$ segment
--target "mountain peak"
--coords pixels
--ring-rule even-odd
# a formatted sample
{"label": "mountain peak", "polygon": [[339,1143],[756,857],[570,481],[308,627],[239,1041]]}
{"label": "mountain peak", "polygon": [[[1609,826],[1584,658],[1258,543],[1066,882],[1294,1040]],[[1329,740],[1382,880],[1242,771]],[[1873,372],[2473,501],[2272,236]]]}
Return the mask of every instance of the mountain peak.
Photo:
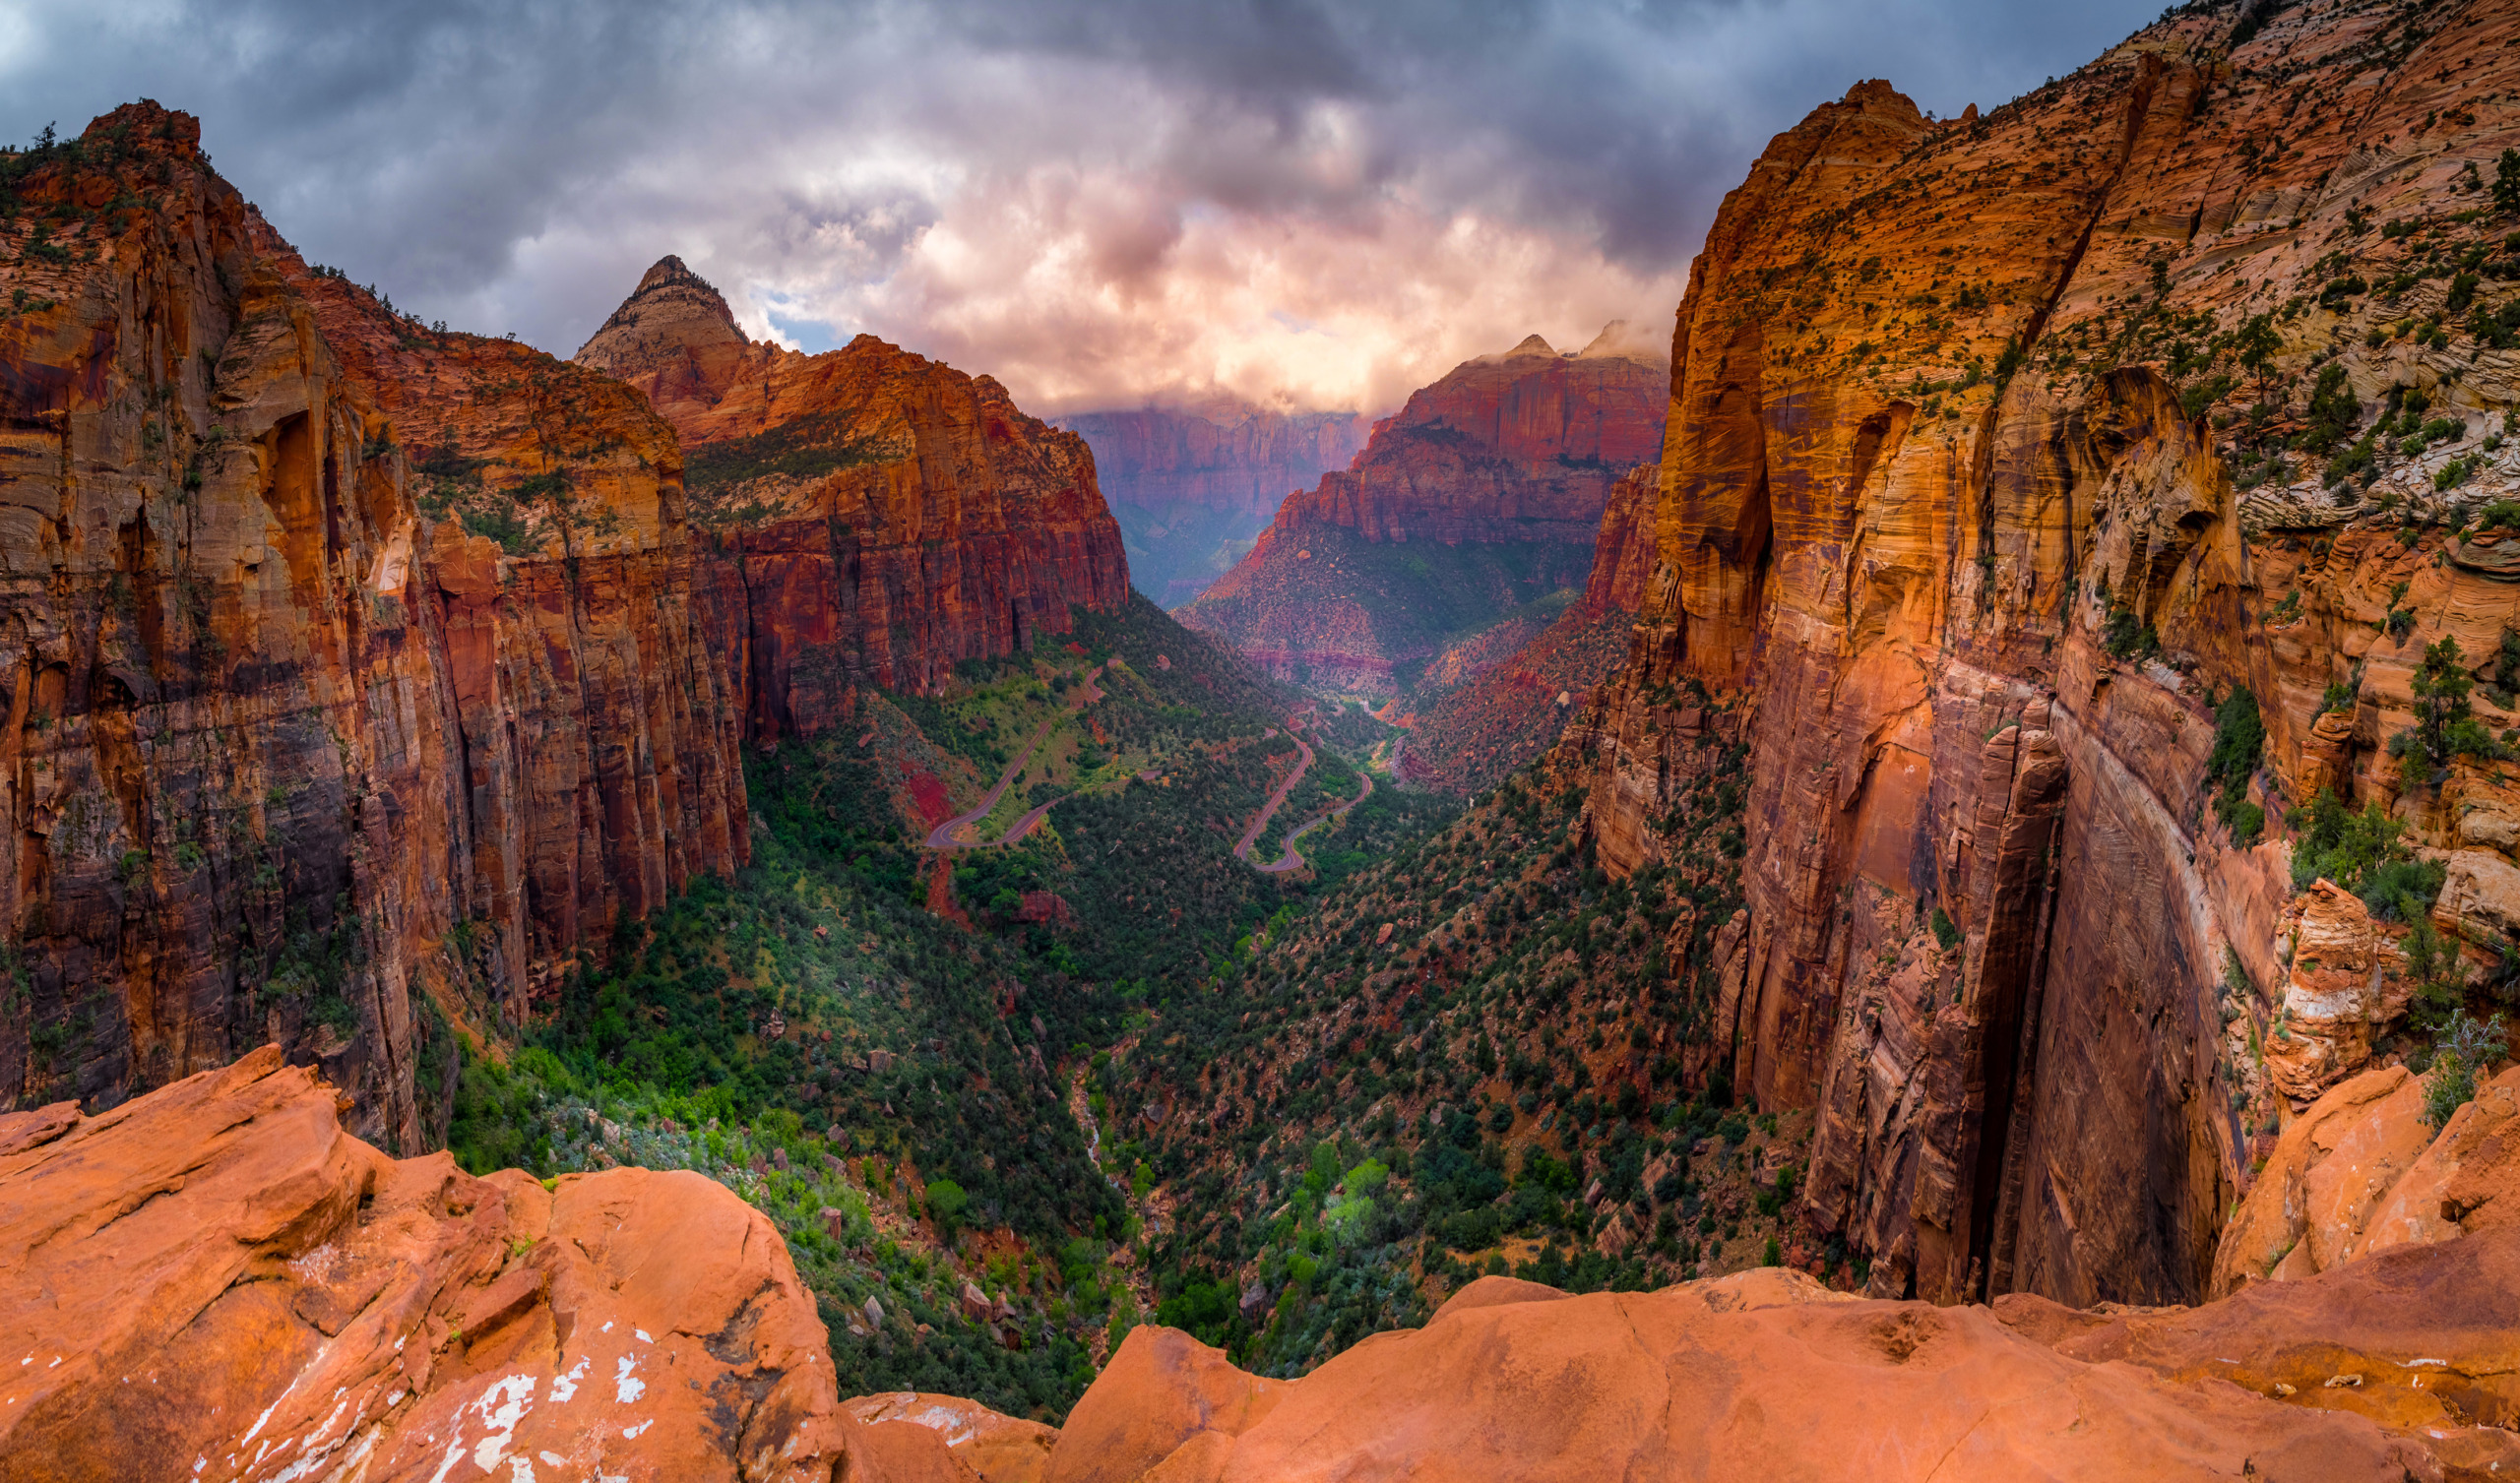
{"label": "mountain peak", "polygon": [[657,367],[660,357],[679,357],[688,353],[744,348],[750,344],[720,292],[673,254],[661,258],[646,272],[633,291],[577,353],[576,361],[626,380]]}
{"label": "mountain peak", "polygon": [[1534,354],[1548,356],[1554,356],[1558,353],[1541,335],[1534,334],[1527,337],[1506,353],[1510,356],[1518,356]]}

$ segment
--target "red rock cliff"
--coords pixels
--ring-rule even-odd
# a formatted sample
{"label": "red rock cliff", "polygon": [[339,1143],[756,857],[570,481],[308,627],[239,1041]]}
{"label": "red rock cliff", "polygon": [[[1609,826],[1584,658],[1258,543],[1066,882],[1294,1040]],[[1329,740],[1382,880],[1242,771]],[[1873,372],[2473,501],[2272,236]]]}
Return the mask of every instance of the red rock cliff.
{"label": "red rock cliff", "polygon": [[416,594],[460,729],[463,800],[453,834],[427,843],[465,857],[448,875],[470,888],[452,910],[492,937],[505,998],[548,984],[578,947],[603,948],[617,923],[660,907],[695,876],[726,870],[749,856],[740,756],[741,711],[696,599],[694,541],[684,520],[680,454],[673,429],[619,382],[508,340],[426,330],[336,277],[316,274],[257,216],[256,245],[312,307],[327,343],[376,400],[406,460],[425,540]]}
{"label": "red rock cliff", "polygon": [[[1661,364],[1635,356],[1614,325],[1582,353],[1562,357],[1536,335],[1503,354],[1468,362],[1413,396],[1401,412],[1381,423],[1353,466],[1288,498],[1248,555],[1179,614],[1185,623],[1224,637],[1280,677],[1371,694],[1390,694],[1448,633],[1490,620],[1508,608],[1584,580],[1610,490],[1622,473],[1659,454],[1667,378]],[[1480,548],[1442,561],[1391,548]]]}
{"label": "red rock cliff", "polygon": [[[689,876],[740,860],[745,838],[731,708],[690,628],[673,435],[613,384],[500,342],[429,334],[304,266],[202,161],[194,121],[143,102],[102,117],[76,144],[10,158],[0,354],[0,615],[8,706],[0,787],[10,858],[0,897],[12,967],[0,1031],[0,1106],[73,1093],[108,1104],[278,1039],[348,1091],[362,1135],[407,1149],[433,1138],[453,1050],[412,990],[435,983],[455,1013],[516,1008],[535,975]],[[497,532],[510,548],[462,532],[459,514]]]}
{"label": "red rock cliff", "polygon": [[745,340],[715,291],[671,257],[660,262],[576,359],[639,388],[681,436],[694,516],[714,531],[707,600],[756,736],[815,731],[829,720],[851,682],[921,689],[963,658],[1001,654],[1070,628],[1071,604],[1111,611],[1127,601],[1128,576],[1118,528],[1102,499],[1086,443],[1020,412],[1002,388],[861,335],[843,349],[810,356]]}
{"label": "red rock cliff", "polygon": [[[2325,787],[2391,812],[2448,867],[2436,921],[2477,959],[2517,906],[2508,771],[2473,754],[2402,769],[2385,744],[2414,725],[2413,675],[2429,644],[2456,639],[2488,733],[2513,724],[2495,654],[2520,606],[2485,506],[2520,482],[2497,432],[2519,395],[2499,312],[2518,269],[2488,185],[2520,124],[2503,99],[2520,84],[2520,19],[2490,7],[2449,12],[2311,6],[2180,16],[1987,117],[1937,124],[1883,84],[1866,82],[1775,140],[1718,216],[1679,313],[1653,578],[1629,667],[1571,730],[1560,760],[1593,788],[1588,817],[1606,862],[1624,871],[1660,849],[1649,823],[1690,778],[1666,767],[1691,729],[1656,688],[1689,677],[1750,701],[1745,927],[1701,983],[1701,1010],[1742,1091],[1821,1112],[1803,1211],[1815,1230],[1872,1255],[1875,1291],[1949,1300],[2024,1289],[2068,1300],[2187,1301],[2205,1290],[2223,1218],[2251,1177],[2251,1139],[2384,1049],[2407,1004],[2394,928],[2301,914],[2289,875],[2296,839],[2241,847],[2208,805],[2217,700],[2243,684],[2264,704],[2266,772],[2237,781],[2275,815]],[[2357,945],[2370,987],[2344,994],[2306,947],[2314,931]]]}

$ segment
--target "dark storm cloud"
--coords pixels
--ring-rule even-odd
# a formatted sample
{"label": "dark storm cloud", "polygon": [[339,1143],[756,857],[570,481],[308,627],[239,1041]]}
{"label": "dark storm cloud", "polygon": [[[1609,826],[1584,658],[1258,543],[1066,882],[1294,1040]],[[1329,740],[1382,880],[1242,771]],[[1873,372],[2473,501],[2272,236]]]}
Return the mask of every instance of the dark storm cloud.
{"label": "dark storm cloud", "polygon": [[1934,112],[1996,102],[2087,60],[2150,17],[2138,4],[2030,5],[1993,0],[1494,0],[1488,4],[958,0],[906,4],[302,3],[298,0],[27,5],[0,0],[0,134],[31,135],[145,94],[200,115],[217,163],[311,257],[386,288],[403,308],[570,353],[656,257],[672,250],[720,282],[750,327],[818,344],[864,329],[1001,378],[1042,409],[1216,389],[1286,401],[1382,404],[1466,355],[1540,332],[1577,342],[1614,313],[1665,325],[1713,209],[1770,136],[1861,78],[1884,75]]}

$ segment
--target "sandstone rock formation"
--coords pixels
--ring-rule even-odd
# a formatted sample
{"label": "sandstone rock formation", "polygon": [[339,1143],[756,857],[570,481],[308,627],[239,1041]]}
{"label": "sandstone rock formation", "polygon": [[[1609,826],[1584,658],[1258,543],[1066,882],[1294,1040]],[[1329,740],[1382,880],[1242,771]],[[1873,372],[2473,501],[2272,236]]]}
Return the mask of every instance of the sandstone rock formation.
{"label": "sandstone rock formation", "polygon": [[362,1135],[404,1150],[434,1142],[453,1066],[451,1037],[412,990],[428,986],[453,1016],[515,1012],[570,958],[699,872],[725,869],[746,851],[736,711],[691,613],[692,578],[673,431],[616,384],[502,341],[431,332],[301,261],[203,160],[193,120],[143,102],[98,118],[78,142],[10,156],[6,317],[0,319],[0,606],[9,711],[0,795],[10,857],[0,903],[12,980],[0,1024],[0,1107],[75,1095],[107,1103],[280,1039],[352,1094]]}
{"label": "sandstone rock formation", "polygon": [[716,291],[669,256],[657,265],[575,359],[637,387],[680,435],[694,519],[714,531],[701,600],[719,630],[751,735],[765,740],[829,724],[851,683],[924,689],[964,658],[1000,655],[1071,629],[1071,604],[1111,612],[1127,600],[1128,579],[1120,532],[1098,491],[1092,456],[1081,439],[1022,414],[994,379],[966,375],[862,335],[842,349],[812,356],[746,340]]}
{"label": "sandstone rock formation", "polygon": [[1070,414],[1058,420],[1093,448],[1101,488],[1127,536],[1132,581],[1167,609],[1194,598],[1238,559],[1290,492],[1309,486],[1325,473],[1346,468],[1362,448],[1371,424],[1355,412],[1285,413],[1220,398],[1209,402]]}
{"label": "sandstone rock formation", "polygon": [[54,1480],[374,1478],[704,1479],[969,1478],[936,1433],[877,1439],[836,1396],[823,1328],[770,1220],[699,1174],[621,1169],[539,1184],[515,1170],[473,1180],[442,1153],[398,1162],[339,1129],[336,1092],[270,1047],[92,1117],[66,1105],[0,1117],[0,1323],[14,1349],[0,1388],[0,1478]]}
{"label": "sandstone rock formation", "polygon": [[531,989],[547,990],[579,947],[604,948],[617,924],[661,907],[695,876],[722,871],[748,857],[740,698],[719,658],[725,639],[695,600],[706,588],[684,511],[675,432],[620,383],[511,341],[426,330],[338,277],[316,273],[258,216],[249,218],[257,250],[313,309],[317,329],[387,420],[380,434],[402,450],[420,546],[415,592],[458,727],[464,802],[448,838],[425,842],[470,864],[452,875],[469,893],[450,904],[454,921],[478,923],[489,944],[467,968],[505,968],[495,988],[513,1011]]}
{"label": "sandstone rock formation", "polygon": [[[2296,850],[2282,814],[2325,789],[2393,814],[2420,846],[2477,855],[2435,913],[2480,975],[2514,836],[2503,768],[2477,754],[2400,761],[2426,646],[2455,639],[2488,735],[2515,724],[2500,649],[2520,610],[2487,507],[2520,484],[2520,453],[2494,437],[2520,394],[2501,318],[2515,265],[2488,183],[2520,121],[2494,101],[2520,85],[2520,18],[2488,6],[2450,12],[2313,4],[2176,12],[2073,75],[1965,122],[1929,120],[1884,83],[1864,83],[1775,140],[1718,216],[1678,317],[1653,575],[1627,669],[1580,716],[1557,755],[1564,780],[1590,786],[1589,825],[1606,865],[1627,872],[1661,847],[1649,824],[1691,779],[1678,687],[1692,680],[1744,701],[1751,788],[1741,955],[1701,979],[1697,1004],[1734,1084],[1765,1107],[1816,1105],[1821,1124],[1801,1208],[1812,1235],[1871,1256],[1875,1291],[1951,1300],[2026,1289],[2070,1303],[2185,1301],[2202,1293],[2257,1130],[2384,1052],[2404,986],[2369,981],[2313,1035],[2320,1055],[2260,1070],[2252,1058],[2300,985],[2276,951]],[[2242,848],[2207,781],[2219,700],[2244,685],[2263,708],[2265,764],[2234,795],[2266,808],[2275,841]],[[1928,936],[1939,911],[1961,938],[1948,956]]]}
{"label": "sandstone rock formation", "polygon": [[1184,622],[1225,637],[1280,678],[1376,696],[1393,694],[1450,632],[1480,626],[1509,608],[1584,580],[1611,487],[1626,470],[1655,457],[1661,447],[1665,371],[1615,326],[1583,352],[1562,356],[1534,335],[1508,352],[1465,363],[1412,397],[1401,412],[1381,423],[1353,466],[1288,498],[1249,555],[1179,614]]}
{"label": "sandstone rock formation", "polygon": [[2219,1297],[2261,1279],[2298,1280],[2378,1252],[2520,1225],[2520,1068],[2509,1069],[2486,1084],[2437,1131],[2423,1122],[2425,1081],[2398,1066],[2363,1073],[2325,1093],[2272,1143],[2248,1193],[2220,1239],[2211,1291]]}
{"label": "sandstone rock formation", "polygon": [[[2450,1477],[2520,1464],[2520,1447],[2500,1425],[2515,1412],[2505,1390],[2520,1242],[2503,1235],[2454,1263],[2447,1248],[2424,1249],[2346,1272],[2179,1314],[2085,1314],[2015,1296],[1996,1309],[1856,1300],[1792,1271],[1765,1269],[1640,1294],[1568,1295],[1512,1278],[1484,1277],[1462,1289],[1424,1328],[1370,1337],[1292,1384],[1255,1379],[1178,1331],[1135,1329],[1073,1413],[1051,1455],[1050,1479],[1228,1483],[1339,1478],[1529,1479],[1811,1477],[1958,1478]],[[2329,1385],[2346,1359],[2358,1367],[2354,1385]],[[2427,1361],[2411,1388],[2405,1361]]]}

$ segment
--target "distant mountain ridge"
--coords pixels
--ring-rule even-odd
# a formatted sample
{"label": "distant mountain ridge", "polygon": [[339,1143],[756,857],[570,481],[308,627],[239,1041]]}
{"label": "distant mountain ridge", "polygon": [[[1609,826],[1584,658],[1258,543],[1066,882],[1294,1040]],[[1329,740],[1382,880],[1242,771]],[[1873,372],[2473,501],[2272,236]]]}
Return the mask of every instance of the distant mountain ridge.
{"label": "distant mountain ridge", "polygon": [[1367,696],[1399,695],[1446,640],[1551,592],[1589,581],[1596,537],[1610,489],[1627,469],[1659,458],[1669,373],[1615,321],[1581,351],[1564,356],[1535,334],[1505,352],[1471,359],[1413,396],[1399,413],[1381,422],[1353,465],[1289,498],[1243,561],[1178,614],[1185,623],[1224,637],[1279,677],[1323,689]]}
{"label": "distant mountain ridge", "polygon": [[1228,400],[1191,405],[1085,412],[1059,419],[1093,447],[1101,485],[1127,537],[1133,576],[1140,589],[1167,607],[1193,598],[1241,557],[1287,496],[1333,470],[1347,467],[1363,446],[1371,425],[1364,413],[1339,411],[1288,413]]}

